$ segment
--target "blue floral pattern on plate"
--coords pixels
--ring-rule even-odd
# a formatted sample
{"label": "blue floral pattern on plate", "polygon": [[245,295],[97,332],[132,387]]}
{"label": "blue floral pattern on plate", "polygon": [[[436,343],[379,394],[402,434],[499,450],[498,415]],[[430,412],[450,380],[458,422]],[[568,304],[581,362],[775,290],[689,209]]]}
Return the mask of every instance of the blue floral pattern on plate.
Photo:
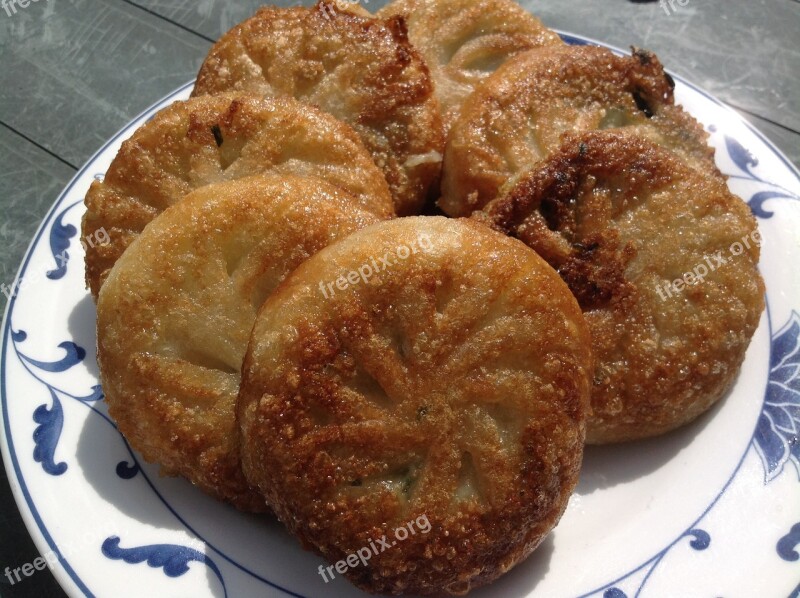
{"label": "blue floral pattern on plate", "polygon": [[87,351],[70,341],[61,342],[58,347],[65,351],[65,356],[57,361],[49,362],[34,359],[23,353],[17,346],[27,340],[27,333],[23,329],[11,333],[14,350],[22,365],[34,378],[48,389],[51,399],[50,406],[41,403],[33,412],[33,419],[38,425],[33,434],[35,445],[33,457],[49,475],[62,475],[69,466],[64,462],[55,463],[55,452],[63,426],[63,410],[60,395],[89,404],[101,400],[103,396],[101,387],[97,385],[92,387],[90,394],[83,396],[74,395],[45,381],[36,370],[52,373],[65,372],[83,360]]}
{"label": "blue floral pattern on plate", "polygon": [[782,473],[786,464],[791,462],[800,478],[800,316],[794,311],[790,320],[784,328],[778,332],[773,340],[769,379],[763,408],[752,444],[763,461],[765,472],[765,483],[769,483]]}
{"label": "blue floral pattern on plate", "polygon": [[[740,171],[739,173],[725,173],[729,179],[753,181],[771,189],[759,191],[753,194],[748,201],[752,211],[758,217],[764,219],[770,218],[775,214],[765,209],[763,205],[767,200],[778,199],[800,200],[796,194],[781,186],[764,179],[753,171],[759,164],[759,160],[737,140],[726,134],[724,138],[727,152],[730,158]],[[711,126],[710,131],[716,132],[716,126]]]}
{"label": "blue floral pattern on plate", "polygon": [[129,564],[136,564],[144,562],[150,567],[161,568],[168,577],[179,577],[189,571],[189,562],[194,561],[205,564],[216,576],[222,585],[225,597],[227,597],[227,589],[221,573],[213,560],[197,550],[188,547],[170,544],[159,544],[128,548],[120,548],[120,538],[112,535],[103,542],[101,549],[102,554],[112,560],[122,560]]}

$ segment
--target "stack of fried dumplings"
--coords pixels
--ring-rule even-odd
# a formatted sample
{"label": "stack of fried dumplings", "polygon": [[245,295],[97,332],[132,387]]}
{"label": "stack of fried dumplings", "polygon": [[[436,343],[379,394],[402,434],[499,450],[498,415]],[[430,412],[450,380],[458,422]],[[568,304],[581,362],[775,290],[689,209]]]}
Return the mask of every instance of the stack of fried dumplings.
{"label": "stack of fried dumplings", "polygon": [[[87,248],[86,282],[97,303],[97,355],[106,402],[121,432],[143,457],[241,510],[277,517],[304,545],[334,563],[412,520],[427,517],[430,532],[411,536],[344,575],[366,591],[389,594],[462,594],[491,582],[528,557],[557,524],[578,481],[585,443],[624,442],[664,434],[699,417],[732,386],[764,307],[758,242],[731,256],[730,245],[759,235],[748,206],[729,192],[702,127],[673,100],[674,83],[654,54],[637,48],[627,57],[593,46],[570,46],[511,0],[396,0],[373,15],[356,5],[321,2],[312,8],[265,7],[221,37],[202,64],[192,96],[162,110],[125,141],[102,181],[95,181],[85,197],[84,236],[104,229],[110,242]],[[663,288],[720,251],[726,262],[680,291],[664,293]]]}

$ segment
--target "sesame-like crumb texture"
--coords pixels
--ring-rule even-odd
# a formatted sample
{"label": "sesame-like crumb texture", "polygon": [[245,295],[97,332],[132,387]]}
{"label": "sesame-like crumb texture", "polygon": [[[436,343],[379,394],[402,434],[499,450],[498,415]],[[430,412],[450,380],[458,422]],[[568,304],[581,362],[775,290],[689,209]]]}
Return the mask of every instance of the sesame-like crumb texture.
{"label": "sesame-like crumb texture", "polygon": [[269,175],[204,186],[165,211],[148,225],[114,266],[100,292],[97,309],[97,351],[101,382],[112,417],[127,440],[149,461],[159,463],[166,474],[184,476],[205,491],[244,510],[266,510],[264,499],[246,483],[241,471],[234,410],[243,356],[256,313],[266,296],[302,261],[332,242],[379,219],[358,207],[350,196],[319,179]]}
{"label": "sesame-like crumb texture", "polygon": [[509,58],[523,51],[535,48],[564,44],[557,34],[543,26],[539,20],[512,0],[395,0],[376,13],[381,17],[402,15],[407,23],[409,39],[423,56],[431,71],[436,87],[435,91],[440,103],[446,132],[458,115],[462,104],[479,83],[492,73]]}
{"label": "sesame-like crumb texture", "polygon": [[[461,594],[497,578],[533,551],[559,519],[576,484],[581,462],[592,364],[588,331],[577,303],[553,269],[521,243],[473,221],[414,216],[370,226],[318,253],[295,271],[261,308],[246,356],[237,410],[242,432],[243,466],[250,481],[262,491],[276,514],[304,544],[334,562],[383,537],[394,540],[394,530],[410,520],[428,517],[430,533],[416,533],[346,573],[358,587],[380,593]],[[319,286],[376,261],[378,273],[326,296]],[[394,263],[382,268],[380,257]]]}
{"label": "sesame-like crumb texture", "polygon": [[681,159],[653,143],[622,129],[567,136],[562,148],[546,160],[508,183],[499,197],[473,216],[526,243],[557,269],[578,300],[590,326],[596,363],[592,394],[592,409],[587,436],[590,443],[616,442],[658,435],[690,422],[717,401],[734,382],[764,307],[764,285],[757,268],[760,241],[755,220],[746,204],[731,194],[722,178],[687,166]]}
{"label": "sesame-like crumb texture", "polygon": [[713,151],[706,143],[707,135],[690,115],[674,104],[673,83],[654,54],[636,49],[631,56],[622,57],[602,48],[591,46],[552,46],[521,53],[509,60],[481,84],[465,103],[447,141],[440,206],[450,216],[465,216],[479,209],[496,197],[499,189],[508,180],[558,149],[564,133],[616,128],[631,129],[678,154],[696,168],[720,176],[714,164]]}
{"label": "sesame-like crumb texture", "polygon": [[270,96],[289,96],[317,106],[351,125],[358,133],[388,182],[397,212],[400,216],[418,213],[439,175],[444,141],[439,106],[433,93],[433,83],[427,66],[408,40],[403,18],[376,19],[357,11],[342,10],[335,4],[321,3],[312,8],[290,8],[266,7],[225,34],[211,49],[198,74],[194,95],[243,90]]}
{"label": "sesame-like crumb texture", "polygon": [[86,282],[95,298],[110,269],[132,241],[157,215],[192,191],[206,185],[270,172],[291,175],[319,177],[352,195],[352,201],[382,218],[394,215],[390,193],[383,176],[351,128],[317,109],[289,99],[266,99],[253,95],[232,93],[214,97],[208,96],[175,103],[162,110],[124,142],[102,181],[94,181],[85,198],[86,212],[83,221],[83,238],[95,238],[100,230],[105,230],[110,242],[88,246],[86,258]]}

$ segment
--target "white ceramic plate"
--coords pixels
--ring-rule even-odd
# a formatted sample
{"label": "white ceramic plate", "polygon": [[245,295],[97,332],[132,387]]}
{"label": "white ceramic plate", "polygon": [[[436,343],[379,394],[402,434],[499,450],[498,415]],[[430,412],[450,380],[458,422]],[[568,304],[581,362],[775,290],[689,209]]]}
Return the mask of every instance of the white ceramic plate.
{"label": "white ceramic plate", "polygon": [[[625,446],[588,449],[580,484],[560,524],[531,558],[489,587],[474,592],[471,596],[714,597],[783,597],[800,595],[800,439],[800,207],[800,174],[762,135],[715,99],[687,83],[678,80],[676,98],[709,129],[720,169],[730,176],[730,187],[754,209],[763,238],[761,268],[767,285],[768,305],[734,389],[709,413],[690,426],[665,437]],[[95,311],[83,282],[83,249],[78,236],[84,195],[93,179],[102,177],[124,139],[161,108],[190,94],[190,83],[154,105],[115,136],[84,166],[56,201],[34,239],[19,271],[19,293],[9,301],[3,323],[0,371],[5,466],[20,509],[37,546],[69,596],[225,597],[363,595],[340,578],[326,584],[317,572],[321,559],[307,552],[273,520],[244,515],[209,498],[182,479],[163,478],[125,443],[108,417],[99,387],[94,352]],[[581,38],[564,35],[572,43],[588,43]]]}

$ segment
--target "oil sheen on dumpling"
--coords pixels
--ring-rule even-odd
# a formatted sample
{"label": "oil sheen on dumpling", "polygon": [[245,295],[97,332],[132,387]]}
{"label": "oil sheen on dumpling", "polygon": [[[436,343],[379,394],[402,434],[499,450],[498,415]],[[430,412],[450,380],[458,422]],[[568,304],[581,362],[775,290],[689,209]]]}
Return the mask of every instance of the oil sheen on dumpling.
{"label": "oil sheen on dumpling", "polygon": [[204,186],[169,208],[150,223],[115,264],[99,294],[97,310],[97,343],[101,382],[111,414],[123,435],[149,461],[159,463],[166,474],[182,475],[208,493],[245,510],[259,511],[267,508],[259,492],[252,490],[241,473],[234,407],[239,386],[240,368],[256,313],[264,300],[296,266],[325,246],[378,219],[355,203],[350,195],[319,179],[277,175],[264,175]]}

